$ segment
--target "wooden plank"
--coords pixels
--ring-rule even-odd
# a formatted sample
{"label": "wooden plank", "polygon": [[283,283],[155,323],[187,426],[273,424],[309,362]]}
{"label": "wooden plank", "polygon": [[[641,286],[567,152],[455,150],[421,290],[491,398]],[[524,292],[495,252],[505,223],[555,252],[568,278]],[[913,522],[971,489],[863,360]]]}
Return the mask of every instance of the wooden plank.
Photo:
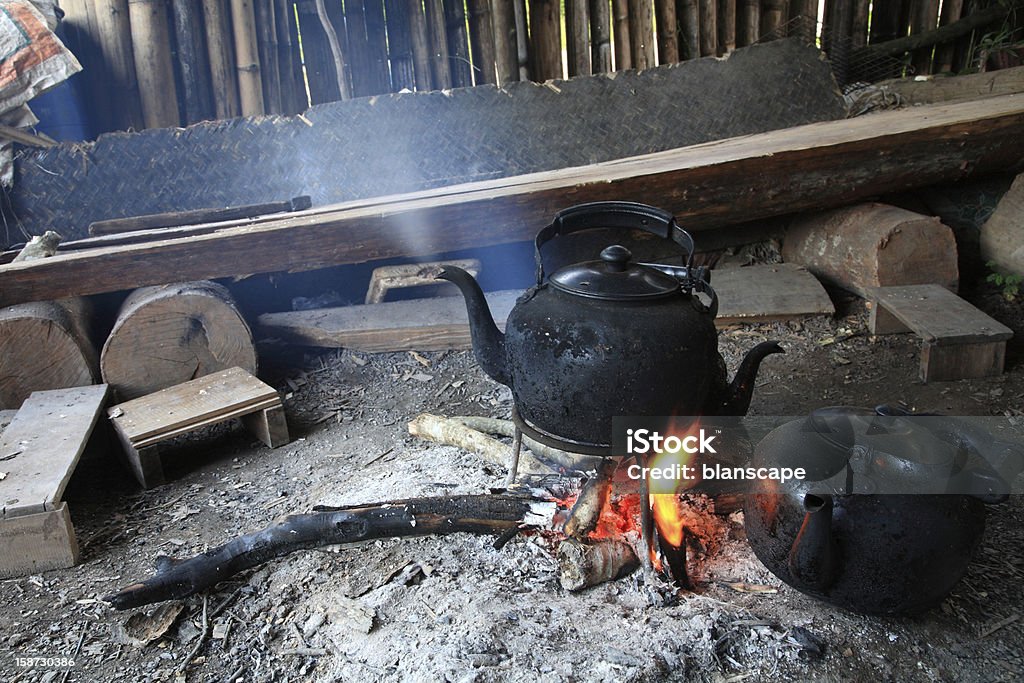
{"label": "wooden plank", "polygon": [[90,235],[99,236],[144,230],[226,221],[234,221],[278,213],[304,210],[311,207],[310,196],[300,196],[290,200],[235,207],[201,209],[106,220],[91,223],[88,229]]}
{"label": "wooden plank", "polygon": [[[868,196],[961,179],[976,173],[1019,167],[1024,156],[1024,95],[1009,95],[982,100],[876,113],[850,120],[818,123],[575,168],[555,170],[344,203],[292,215],[254,220],[250,225],[187,238],[105,248],[0,266],[0,305],[114,291],[147,284],[254,273],[310,269],[398,256],[416,256],[531,239],[558,211],[571,204],[608,199],[625,199],[657,205],[674,213],[689,230],[703,230],[788,213],[849,203]],[[421,226],[416,242],[407,239],[409,225]]]}
{"label": "wooden plank", "polygon": [[249,373],[239,368],[232,368],[187,382],[111,407],[108,412],[114,424],[135,445],[148,438],[219,416],[236,409],[257,405],[277,397],[276,391]]}
{"label": "wooden plank", "polygon": [[921,363],[919,375],[923,382],[948,381],[998,376],[1002,374],[1004,367],[1006,341],[996,341],[985,343],[974,343],[939,346],[925,343],[922,350]]}
{"label": "wooden plank", "polygon": [[[406,350],[437,350],[470,348],[471,342],[464,301],[460,296],[295,312],[271,313],[260,316],[259,323],[264,333],[295,344],[333,348],[341,347],[367,352],[384,352]],[[797,266],[780,264],[714,271],[712,281],[721,302],[716,324],[726,325],[811,315],[831,315],[835,311],[825,291],[811,274]],[[487,293],[487,300],[497,324],[503,330],[506,319],[521,291],[511,290]]]}
{"label": "wooden plank", "polygon": [[74,566],[79,559],[79,550],[66,503],[60,503],[52,510],[0,519],[0,579],[36,574],[49,570]]}
{"label": "wooden plank", "polygon": [[243,418],[248,415],[282,407],[280,397],[276,396],[259,402],[220,411],[202,420],[194,422],[136,441],[132,441],[131,445],[140,451],[172,438],[209,426],[237,418]]}
{"label": "wooden plank", "polygon": [[242,416],[242,421],[246,428],[270,448],[276,448],[290,442],[283,406],[276,406]]}
{"label": "wooden plank", "polygon": [[1024,66],[966,75],[930,77],[922,79],[912,78],[896,79],[881,82],[876,85],[885,91],[897,94],[904,105],[917,105],[955,102],[1024,92]]}
{"label": "wooden plank", "polygon": [[26,400],[0,439],[0,454],[7,455],[16,453],[15,457],[2,462],[2,469],[7,475],[0,483],[0,503],[3,517],[11,517],[56,509],[64,490],[96,424],[108,394],[108,385],[91,386],[35,392]]}
{"label": "wooden plank", "polygon": [[883,307],[904,325],[912,330],[926,342],[936,346],[971,343],[1004,341],[1012,337],[1012,330],[976,308],[948,290],[938,285],[913,285],[911,286],[883,287],[870,289],[869,295],[876,305]]}

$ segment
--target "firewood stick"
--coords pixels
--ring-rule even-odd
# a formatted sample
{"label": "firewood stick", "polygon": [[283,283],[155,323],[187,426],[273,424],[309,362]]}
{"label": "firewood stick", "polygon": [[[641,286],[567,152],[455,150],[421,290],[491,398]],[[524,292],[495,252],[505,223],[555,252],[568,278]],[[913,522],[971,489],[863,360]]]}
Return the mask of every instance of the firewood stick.
{"label": "firewood stick", "polygon": [[[543,459],[548,460],[564,468],[582,470],[597,469],[600,465],[602,458],[595,456],[578,455],[569,453],[563,450],[544,445],[524,435],[523,444],[534,454]],[[514,437],[515,425],[511,420],[473,416],[455,416],[450,419],[461,423],[471,429],[488,434],[509,437]]]}
{"label": "firewood stick", "polygon": [[288,516],[265,529],[241,536],[199,555],[186,559],[157,557],[155,576],[132,584],[103,599],[121,610],[161,601],[187,597],[241,572],[298,550],[389,537],[419,536],[463,532],[487,534],[522,526],[551,526],[557,507],[556,503],[526,492],[497,495],[471,495],[436,498],[420,498]]}
{"label": "firewood stick", "polygon": [[586,541],[591,533],[597,528],[601,512],[609,497],[613,475],[617,464],[609,458],[598,470],[596,475],[587,481],[570,513],[569,517],[564,526],[564,531],[567,535],[580,541]]}
{"label": "firewood stick", "polygon": [[612,540],[603,541],[593,544],[584,544],[572,539],[567,539],[559,545],[557,555],[560,571],[560,583],[565,590],[575,591],[604,582],[621,578],[633,572],[641,565],[632,547],[628,543]]}
{"label": "firewood stick", "polygon": [[[477,453],[490,462],[505,467],[509,466],[511,459],[511,451],[510,447],[474,429],[468,427],[458,421],[444,417],[425,413],[418,416],[408,425],[409,433],[415,436],[446,445],[456,446]],[[523,452],[520,457],[519,467],[525,473],[541,473],[550,471],[550,468],[539,461],[531,453]]]}

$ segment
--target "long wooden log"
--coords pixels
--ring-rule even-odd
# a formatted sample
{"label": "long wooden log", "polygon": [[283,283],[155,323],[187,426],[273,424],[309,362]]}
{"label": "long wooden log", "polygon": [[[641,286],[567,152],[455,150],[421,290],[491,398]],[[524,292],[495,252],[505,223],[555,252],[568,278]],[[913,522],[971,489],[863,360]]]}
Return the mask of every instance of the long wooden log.
{"label": "long wooden log", "polygon": [[[416,256],[531,239],[558,211],[574,203],[610,199],[625,199],[650,203],[672,211],[688,229],[703,230],[783,214],[842,205],[872,196],[961,179],[976,173],[1018,169],[1024,158],[1024,96],[1010,96],[876,113],[854,119],[812,124],[597,164],[344,203],[287,216],[256,219],[249,225],[191,237],[64,254],[34,262],[0,266],[0,305],[113,291],[154,283],[288,270],[304,270],[398,256]],[[421,226],[415,245],[403,237],[409,224]]]}
{"label": "long wooden log", "polygon": [[133,51],[145,125],[149,128],[178,126],[179,122],[177,95],[173,70],[170,41],[170,23],[167,16],[165,0],[129,0],[128,4],[132,34]]}
{"label": "long wooden log", "polygon": [[933,45],[944,43],[965,35],[974,30],[993,23],[1005,17],[1008,13],[1024,4],[1017,0],[1006,5],[997,4],[969,15],[957,21],[930,31],[867,46],[865,50],[873,56],[899,56],[906,52]]}
{"label": "long wooden log", "polygon": [[107,96],[117,105],[112,108],[116,118],[117,127],[121,129],[140,128],[144,125],[133,53],[128,0],[87,0],[95,6],[96,27],[104,64],[109,78],[110,91]]}
{"label": "long wooden log", "polygon": [[233,41],[228,38],[230,34],[230,15],[226,0],[203,0],[203,14],[211,76],[211,84],[216,118],[221,119],[233,118],[240,115],[241,111],[238,88],[238,77],[234,60]]}
{"label": "long wooden log", "polygon": [[209,60],[204,37],[203,19],[200,6],[192,0],[172,0],[171,6],[177,50],[177,60],[182,85],[185,115],[185,123],[189,124],[213,118],[215,114],[215,108],[213,102]]}
{"label": "long wooden log", "polygon": [[120,611],[156,602],[187,597],[214,585],[238,573],[299,550],[383,538],[441,535],[462,532],[484,534],[497,533],[522,527],[550,527],[557,508],[555,501],[536,497],[527,492],[516,493],[408,499],[370,505],[341,508],[321,508],[311,513],[291,515],[264,529],[235,538],[220,546],[188,559],[175,559],[161,555],[156,560],[156,575],[134,583],[103,599]]}

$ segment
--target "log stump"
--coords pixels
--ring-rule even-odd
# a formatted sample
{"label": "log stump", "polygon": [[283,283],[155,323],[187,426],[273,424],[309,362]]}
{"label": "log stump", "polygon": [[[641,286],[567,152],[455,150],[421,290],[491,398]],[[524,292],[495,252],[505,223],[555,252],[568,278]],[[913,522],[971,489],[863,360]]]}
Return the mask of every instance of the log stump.
{"label": "log stump", "polygon": [[251,331],[225,287],[213,282],[191,282],[140,288],[131,293],[124,302],[100,356],[100,370],[104,381],[112,386],[121,400],[129,400],[215,372],[237,366],[255,375],[257,360]]}
{"label": "log stump", "polygon": [[786,233],[782,253],[785,261],[800,264],[826,282],[854,292],[864,297],[872,287],[901,285],[938,284],[955,292],[958,284],[957,248],[953,232],[937,218],[919,214],[894,206],[877,203],[866,203],[797,218]]}
{"label": "log stump", "polygon": [[99,379],[97,353],[88,326],[91,316],[91,308],[87,300],[76,298],[58,301],[20,304],[0,310],[0,409],[17,409],[32,392],[96,384]]}

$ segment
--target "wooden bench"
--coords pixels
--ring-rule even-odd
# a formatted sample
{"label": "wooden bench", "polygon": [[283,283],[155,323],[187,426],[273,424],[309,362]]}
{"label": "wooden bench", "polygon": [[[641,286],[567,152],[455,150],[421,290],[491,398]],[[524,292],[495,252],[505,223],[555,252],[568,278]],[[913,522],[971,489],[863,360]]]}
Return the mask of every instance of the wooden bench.
{"label": "wooden bench", "polygon": [[0,579],[73,566],[78,560],[78,546],[66,503],[60,499],[97,423],[108,394],[108,385],[103,385],[33,392],[24,402],[0,437],[0,506]]}
{"label": "wooden bench", "polygon": [[159,443],[200,428],[237,418],[258,438],[269,447],[274,448],[289,442],[288,430],[280,397],[275,390],[246,371],[238,367],[221,371],[113,406],[107,410],[115,431],[123,446],[128,465],[144,489],[163,484],[165,480],[158,447]]}
{"label": "wooden bench", "polygon": [[871,334],[880,335],[912,331],[923,340],[920,370],[920,377],[924,382],[953,380],[997,376],[1003,372],[1006,341],[1012,337],[1011,330],[940,285],[914,285],[871,288],[867,293],[871,302],[870,327]]}

